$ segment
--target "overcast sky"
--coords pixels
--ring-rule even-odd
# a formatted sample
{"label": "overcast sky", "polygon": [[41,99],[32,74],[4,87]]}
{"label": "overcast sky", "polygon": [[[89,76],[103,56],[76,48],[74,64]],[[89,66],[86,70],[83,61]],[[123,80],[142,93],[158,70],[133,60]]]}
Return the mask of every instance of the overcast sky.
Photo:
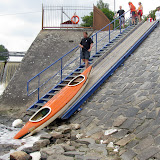
{"label": "overcast sky", "polygon": [[[42,3],[46,5],[72,5],[72,6],[76,5],[91,6],[94,4],[96,5],[97,0],[0,0],[0,44],[6,45],[4,46],[11,51],[26,51],[34,40],[41,29],[41,9]],[[158,6],[160,6],[160,0],[142,0],[141,2],[143,3],[144,9],[144,14],[148,14],[149,11],[154,9]],[[128,0],[116,0],[116,11],[119,7],[119,5],[122,5],[127,12],[128,8]],[[114,10],[114,0],[105,0],[103,1],[109,3],[111,11],[112,10]],[[137,7],[138,5],[139,0],[134,0],[134,3]],[[25,13],[26,11],[28,14],[15,14],[18,13]],[[35,12],[30,14],[28,12]],[[11,15],[14,14],[16,15]]]}

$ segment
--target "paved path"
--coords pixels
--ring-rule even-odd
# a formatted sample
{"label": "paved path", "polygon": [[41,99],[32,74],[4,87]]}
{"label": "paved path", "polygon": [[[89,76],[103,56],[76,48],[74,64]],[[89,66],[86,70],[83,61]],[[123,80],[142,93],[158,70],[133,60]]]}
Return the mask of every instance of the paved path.
{"label": "paved path", "polygon": [[[130,160],[134,158],[140,160],[155,159],[160,160],[160,124],[159,126],[160,120],[160,70],[160,27],[157,27],[151,34],[125,63],[114,73],[112,77],[103,84],[99,89],[83,106],[83,110],[71,118],[71,122],[79,123],[83,126],[83,130],[87,133],[93,133],[100,130],[105,130],[114,127],[116,127],[121,130],[117,133],[112,135],[112,139],[115,144],[121,146],[120,153],[120,157],[124,160]],[[128,135],[127,139],[125,136]]]}

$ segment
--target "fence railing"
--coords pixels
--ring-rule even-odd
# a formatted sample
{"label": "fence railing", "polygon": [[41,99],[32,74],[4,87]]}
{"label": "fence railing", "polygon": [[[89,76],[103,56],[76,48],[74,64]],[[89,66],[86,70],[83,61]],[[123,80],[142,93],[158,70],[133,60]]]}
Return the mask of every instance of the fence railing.
{"label": "fence railing", "polygon": [[[48,6],[42,5],[42,29],[59,28],[82,28],[81,24],[82,22],[82,17],[91,13],[89,12],[93,12],[93,7],[83,6]],[[71,18],[75,15],[77,15],[79,17],[79,21],[78,24],[75,24],[71,23]],[[75,21],[77,20],[75,17]],[[88,27],[86,28],[90,28],[92,27]]]}
{"label": "fence railing", "polygon": [[[40,98],[40,90],[43,86],[45,91],[46,89],[47,91],[46,93],[55,85],[58,83],[61,83],[64,78],[75,70],[81,63],[80,54],[81,50],[78,45],[70,51],[60,58],[53,63],[45,69],[39,73],[27,82],[27,95],[29,96],[33,94],[35,92],[37,92],[38,96],[38,101]],[[94,42],[93,48],[91,54],[91,56],[95,54],[101,50],[104,46],[112,41],[116,36],[120,34],[131,25],[129,22],[126,23],[128,24],[124,26],[126,27],[123,31],[122,29],[121,18],[123,15],[119,17],[113,20],[113,21],[91,36]],[[110,30],[110,26],[117,20],[120,20],[120,24],[113,30]],[[108,25],[109,27],[109,31],[103,31]],[[124,13],[124,15],[128,14],[129,13],[130,14],[129,10],[128,12]],[[49,83],[51,84],[46,87],[44,87],[44,86]],[[127,20],[126,21],[130,21],[130,18]]]}

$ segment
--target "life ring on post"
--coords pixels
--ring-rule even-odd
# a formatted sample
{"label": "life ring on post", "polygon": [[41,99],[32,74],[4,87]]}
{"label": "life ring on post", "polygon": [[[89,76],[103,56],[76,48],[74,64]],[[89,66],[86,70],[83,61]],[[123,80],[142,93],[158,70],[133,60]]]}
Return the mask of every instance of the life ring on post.
{"label": "life ring on post", "polygon": [[[71,18],[71,22],[74,24],[78,24],[80,20],[80,18],[76,15],[75,15]],[[78,18],[78,21],[75,22],[73,19],[74,18]]]}

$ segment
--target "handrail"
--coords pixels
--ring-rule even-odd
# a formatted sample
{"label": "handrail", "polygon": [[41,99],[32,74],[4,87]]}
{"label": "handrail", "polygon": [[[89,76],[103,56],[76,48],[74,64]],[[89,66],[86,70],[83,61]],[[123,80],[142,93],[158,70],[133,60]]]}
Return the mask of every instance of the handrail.
{"label": "handrail", "polygon": [[[33,94],[34,92],[38,91],[38,99],[39,101],[40,88],[47,83],[57,75],[58,75],[60,72],[61,76],[60,78],[62,82],[63,71],[64,69],[79,58],[79,56],[77,57],[68,64],[63,67],[62,62],[64,57],[65,57],[71,53],[77,51],[79,47],[79,45],[78,45],[75,47],[60,58],[53,63],[51,64],[46,68],[33,77],[29,80],[27,82],[27,95],[29,96]],[[111,27],[110,27],[113,23],[124,15],[125,15],[130,11],[125,12],[123,15],[122,15],[118,17],[108,24],[101,29],[91,36],[92,40],[95,36],[96,40],[95,39],[96,43],[94,45],[96,48],[96,54],[98,50],[98,43],[102,41],[102,40],[108,36],[109,36],[109,44],[111,40],[111,39],[110,35],[118,28],[120,28],[120,35],[121,33],[121,22],[120,20],[120,25],[115,28],[111,32]],[[40,75],[43,73],[58,62],[60,61],[61,65],[61,69],[59,70],[51,77],[46,81],[41,84],[40,83]],[[36,78],[38,78],[38,87],[35,89],[30,93],[29,90],[29,84],[32,83],[30,82]],[[98,39],[98,33],[99,33],[107,27],[109,27],[109,33],[103,37],[103,35],[99,41]],[[80,60],[80,65],[81,63],[81,58]]]}

